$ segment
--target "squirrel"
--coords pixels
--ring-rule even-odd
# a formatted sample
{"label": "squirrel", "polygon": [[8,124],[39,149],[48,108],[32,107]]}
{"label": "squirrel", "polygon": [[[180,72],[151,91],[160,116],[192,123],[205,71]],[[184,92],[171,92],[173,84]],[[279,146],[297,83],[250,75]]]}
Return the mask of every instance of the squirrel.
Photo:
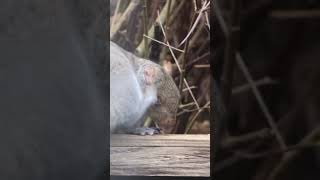
{"label": "squirrel", "polygon": [[[110,40],[110,132],[114,134],[117,130],[140,135],[159,133],[161,129],[157,128],[139,128],[139,124],[147,112],[150,117],[157,122],[164,133],[172,133],[176,124],[175,118],[179,103],[180,97],[179,91],[172,77],[158,64],[146,59],[141,58],[125,50]],[[167,117],[162,121],[158,120],[163,116]]]}

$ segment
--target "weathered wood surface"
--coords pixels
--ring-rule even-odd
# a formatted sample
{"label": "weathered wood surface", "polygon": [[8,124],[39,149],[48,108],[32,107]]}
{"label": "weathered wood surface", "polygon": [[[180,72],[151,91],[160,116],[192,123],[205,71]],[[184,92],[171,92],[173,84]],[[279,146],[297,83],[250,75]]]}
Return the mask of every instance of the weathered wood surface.
{"label": "weathered wood surface", "polygon": [[110,175],[126,175],[149,176],[210,176],[210,135],[160,135],[148,136],[126,135],[115,135],[111,138],[110,161]]}

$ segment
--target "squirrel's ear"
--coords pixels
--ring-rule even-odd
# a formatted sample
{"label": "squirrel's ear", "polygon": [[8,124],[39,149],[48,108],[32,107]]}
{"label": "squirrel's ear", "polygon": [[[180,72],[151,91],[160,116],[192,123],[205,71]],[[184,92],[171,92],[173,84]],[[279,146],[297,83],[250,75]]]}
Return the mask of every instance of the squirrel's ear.
{"label": "squirrel's ear", "polygon": [[146,66],[144,69],[144,76],[146,84],[149,85],[153,84],[155,81],[156,76],[156,72],[155,67],[150,66]]}

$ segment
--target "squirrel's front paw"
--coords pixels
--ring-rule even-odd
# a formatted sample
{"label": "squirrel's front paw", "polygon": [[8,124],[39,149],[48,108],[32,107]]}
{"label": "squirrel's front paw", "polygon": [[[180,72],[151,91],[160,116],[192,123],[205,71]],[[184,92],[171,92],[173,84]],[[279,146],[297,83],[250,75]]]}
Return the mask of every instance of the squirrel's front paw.
{"label": "squirrel's front paw", "polygon": [[149,135],[160,134],[161,130],[160,128],[152,127],[143,127],[139,128],[136,128],[133,133],[133,134],[140,135]]}

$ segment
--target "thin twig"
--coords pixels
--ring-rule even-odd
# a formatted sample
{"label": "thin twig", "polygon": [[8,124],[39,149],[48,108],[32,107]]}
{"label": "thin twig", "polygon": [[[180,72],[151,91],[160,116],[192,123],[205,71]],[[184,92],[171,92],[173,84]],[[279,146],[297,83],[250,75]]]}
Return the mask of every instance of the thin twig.
{"label": "thin twig", "polygon": [[[179,64],[176,57],[175,56],[170,45],[168,40],[167,39],[166,43],[168,46],[174,60],[180,73],[182,72]],[[193,94],[193,93],[190,88],[188,83],[184,77],[184,82],[188,89],[191,96],[196,104],[197,108],[200,109],[200,108]],[[163,33],[163,34],[166,39],[166,35],[162,24],[159,20],[159,24]],[[160,15],[158,10],[158,12],[158,18]]]}
{"label": "thin twig", "polygon": [[201,8],[199,12],[199,14],[190,30],[184,39],[180,42],[179,46],[181,46],[185,41],[186,43],[186,41],[193,32],[201,18],[201,17],[203,14],[204,9],[205,9],[210,5],[210,1],[206,1]]}
{"label": "thin twig", "polygon": [[245,77],[249,83],[257,100],[260,107],[263,113],[267,119],[267,121],[275,134],[276,138],[278,141],[282,150],[286,149],[286,145],[283,138],[280,133],[272,116],[263,98],[262,97],[260,92],[254,82],[252,77],[242,58],[239,52],[237,52],[236,55],[236,61],[238,65],[243,73]]}
{"label": "thin twig", "polygon": [[[189,45],[189,39],[187,39],[184,47],[184,51],[186,51],[180,56],[183,57],[182,60],[181,64],[182,66],[182,71],[180,75],[179,88],[179,92],[182,93],[183,83],[184,83],[183,80],[185,77],[186,69],[185,69],[187,58],[188,49]],[[195,17],[195,13],[192,18],[191,25],[193,22]],[[183,99],[181,97],[181,103]],[[189,31],[191,27],[191,26],[190,24]],[[179,59],[178,62],[180,62]]]}
{"label": "thin twig", "polygon": [[[181,109],[183,110],[176,115],[179,116],[185,113],[194,112],[199,110],[196,108],[192,109]],[[208,106],[203,109],[210,109],[210,106]]]}
{"label": "thin twig", "polygon": [[[205,13],[204,19],[205,18],[206,23],[205,23],[208,27],[209,31],[210,29],[210,23],[208,13],[207,11],[210,10],[210,6],[206,8],[202,11]],[[202,3],[204,3],[204,0],[202,0]]]}
{"label": "thin twig", "polygon": [[198,61],[199,61],[210,55],[210,52],[207,52],[203,54],[199,57],[198,57],[192,61],[186,64],[188,65],[185,66],[190,66]]}
{"label": "thin twig", "polygon": [[184,82],[188,89],[192,98],[194,101],[198,109],[199,111],[200,109],[200,107],[194,95],[191,90],[189,85],[185,78],[184,77]]}
{"label": "thin twig", "polygon": [[[226,109],[228,110],[230,107],[230,101],[232,86],[234,70],[235,58],[235,52],[238,47],[238,42],[236,41],[239,36],[236,32],[237,32],[235,28],[240,26],[239,17],[239,11],[240,1],[231,1],[231,11],[229,14],[229,20],[228,27],[223,17],[221,17],[221,19],[218,18],[220,25],[224,24],[226,29],[225,29],[227,33],[225,34],[226,38],[226,45],[224,55],[223,72],[221,78],[221,86],[222,98]],[[215,1],[214,7],[218,8],[219,9],[217,5],[217,1]]]}
{"label": "thin twig", "polygon": [[[265,78],[255,81],[254,83],[256,86],[267,85],[277,84],[279,82],[272,80],[272,79],[268,77],[263,77]],[[236,87],[232,89],[232,94],[234,95],[245,91],[250,90],[250,84],[244,84],[246,85],[242,85],[238,87]]]}
{"label": "thin twig", "polygon": [[184,3],[189,1],[180,1],[180,3],[175,9],[174,7],[174,12],[173,10],[172,14],[169,19],[169,22],[166,22],[168,25],[169,26],[173,23],[175,22],[177,17],[181,11],[181,8],[182,10],[184,4],[186,4]]}
{"label": "thin twig", "polygon": [[[169,15],[171,11],[171,6],[172,0],[168,0],[168,5],[166,17],[166,22],[170,22],[169,21]],[[167,35],[168,34],[169,26],[169,25],[170,24],[166,23],[165,27],[165,31]],[[166,42],[166,39],[165,40]]]}
{"label": "thin twig", "polygon": [[[156,42],[167,47],[169,47],[167,44],[161,41],[155,39],[144,34],[143,36],[149,39],[151,39],[151,40]],[[178,51],[182,53],[184,53],[184,51],[180,49],[176,48],[172,46],[171,47],[172,49]]]}
{"label": "thin twig", "polygon": [[[276,178],[281,171],[285,168],[287,164],[297,156],[302,151],[291,151],[287,153],[283,157],[279,164],[274,168],[270,174],[270,175],[267,180],[272,180],[276,179]],[[312,143],[313,139],[320,135],[320,126],[318,126],[309,134],[302,139],[299,144],[303,144]]]}
{"label": "thin twig", "polygon": [[210,23],[209,19],[208,12],[205,12],[205,18],[207,23],[205,24],[207,25],[209,30],[210,30]]}
{"label": "thin twig", "polygon": [[[173,52],[171,47],[172,47],[169,42],[167,38],[167,35],[166,35],[162,24],[159,20],[159,24],[160,26],[165,39],[166,39],[166,44],[167,44],[170,51],[174,60],[175,60],[175,62],[180,73],[182,72],[182,71],[175,55]],[[158,12],[158,18],[160,15],[158,10]]]}
{"label": "thin twig", "polygon": [[197,4],[196,0],[193,0],[193,3],[195,12],[198,10],[197,5]]}
{"label": "thin twig", "polygon": [[[198,87],[196,86],[191,86],[190,89],[196,89]],[[181,91],[185,92],[188,91],[188,88],[185,88]]]}
{"label": "thin twig", "polygon": [[219,23],[223,33],[226,36],[224,37],[229,37],[229,33],[230,34],[228,30],[228,28],[223,16],[221,11],[220,8],[219,3],[218,5],[218,0],[213,0],[213,12],[214,12]]}
{"label": "thin twig", "polygon": [[[200,22],[200,23],[199,27],[190,40],[188,40],[188,48],[191,48],[195,46],[193,45],[197,42],[199,42],[199,38],[202,33],[202,31],[205,26],[203,22],[204,21]],[[184,58],[183,54],[182,56],[181,54],[178,59],[178,62],[181,62]],[[209,37],[207,40],[210,41]]]}
{"label": "thin twig", "polygon": [[199,64],[197,65],[192,66],[195,68],[210,68],[210,64]]}
{"label": "thin twig", "polygon": [[[166,14],[168,6],[168,2],[167,2],[161,11],[160,15],[158,15],[157,20],[156,18],[155,22],[159,22],[164,23],[165,21]],[[143,42],[144,41],[141,41],[136,49],[136,50],[140,56],[141,55],[142,55],[145,48],[144,46],[145,46]],[[152,25],[149,29],[147,34],[146,35],[153,38],[154,34],[154,25]],[[175,6],[177,1],[176,0],[172,0],[172,2],[171,6],[173,7]],[[171,9],[173,9],[172,7]]]}
{"label": "thin twig", "polygon": [[115,11],[113,15],[113,21],[112,19],[111,29],[110,27],[111,31],[114,31],[113,28],[114,30],[114,26],[116,21],[116,17],[119,11],[119,8],[122,0],[119,0],[117,3]]}
{"label": "thin twig", "polygon": [[[147,34],[147,14],[148,16],[147,11],[147,0],[144,0],[144,4],[143,8],[144,6],[143,15],[143,26],[144,34]],[[144,36],[143,40],[144,42],[144,48],[145,46],[144,52],[144,56],[145,58],[148,57],[148,42],[146,37]]]}
{"label": "thin twig", "polygon": [[180,103],[179,108],[183,109],[182,108],[195,105],[195,103],[193,102],[186,104],[181,104]]}
{"label": "thin twig", "polygon": [[193,125],[196,119],[203,110],[207,108],[210,104],[210,101],[209,101],[201,108],[200,108],[190,121],[189,121],[185,130],[184,134],[187,134],[189,132]]}
{"label": "thin twig", "polygon": [[222,141],[221,148],[224,149],[231,149],[235,147],[240,145],[247,144],[250,142],[259,140],[260,139],[264,139],[268,137],[271,137],[272,133],[271,135],[270,129],[266,128],[260,130],[248,133],[244,135],[233,137],[228,137],[223,143]]}

